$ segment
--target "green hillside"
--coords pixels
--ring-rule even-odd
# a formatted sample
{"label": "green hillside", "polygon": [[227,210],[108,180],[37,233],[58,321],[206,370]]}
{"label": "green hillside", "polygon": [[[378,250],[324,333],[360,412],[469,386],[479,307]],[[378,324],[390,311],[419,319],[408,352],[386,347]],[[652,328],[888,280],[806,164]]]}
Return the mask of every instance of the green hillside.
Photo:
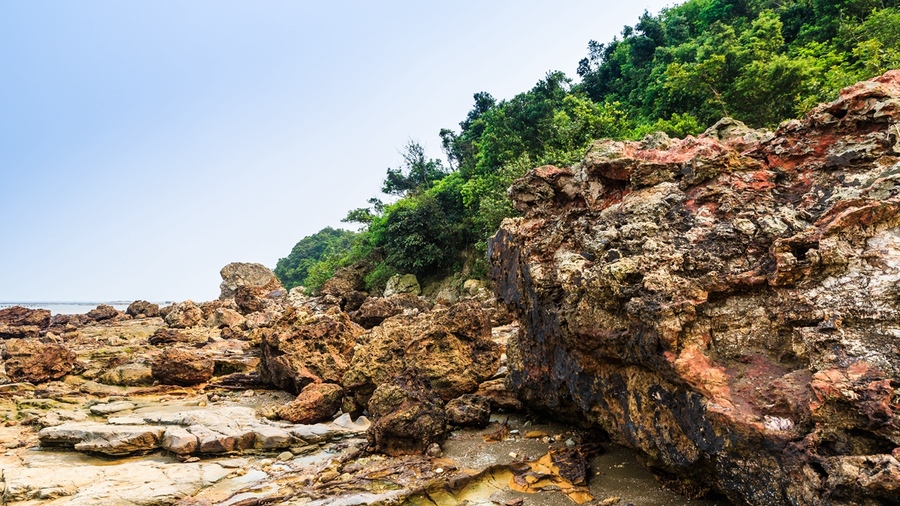
{"label": "green hillside", "polygon": [[288,287],[302,284],[315,293],[335,269],[368,257],[378,259],[366,280],[369,289],[378,290],[393,272],[413,273],[427,279],[451,274],[466,265],[471,276],[484,275],[486,242],[504,218],[516,214],[505,194],[511,182],[532,168],[544,164],[569,165],[580,159],[591,140],[603,137],[637,139],[657,130],[678,137],[697,134],[726,115],[756,127],[775,127],[781,121],[796,117],[820,102],[834,99],[840,88],[900,66],[900,0],[843,0],[833,1],[691,0],[653,15],[645,12],[634,26],[625,26],[620,35],[607,42],[589,41],[587,56],[578,63],[578,81],[558,72],[550,72],[531,89],[504,101],[483,92],[475,93],[473,107],[456,129],[442,129],[439,135],[447,163],[428,157],[419,143],[409,142],[404,151],[404,166],[388,170],[381,192],[401,198],[387,206],[375,197],[364,207],[350,211],[345,221],[362,225],[361,232],[340,234],[340,240],[329,227],[300,241],[288,257],[279,260],[275,272]]}

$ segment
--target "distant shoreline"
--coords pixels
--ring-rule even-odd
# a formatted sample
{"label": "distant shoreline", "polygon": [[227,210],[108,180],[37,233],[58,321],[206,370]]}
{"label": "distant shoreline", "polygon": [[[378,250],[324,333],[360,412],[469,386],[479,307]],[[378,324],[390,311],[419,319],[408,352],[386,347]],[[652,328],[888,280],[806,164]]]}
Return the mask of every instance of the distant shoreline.
{"label": "distant shoreline", "polygon": [[[10,307],[19,306],[31,309],[45,309],[50,310],[52,314],[81,314],[86,313],[101,304],[109,305],[119,310],[124,310],[134,301],[115,300],[117,301],[29,301],[25,302],[21,301],[6,301],[0,302],[0,309],[5,309]],[[171,304],[173,301],[158,302],[161,306]]]}

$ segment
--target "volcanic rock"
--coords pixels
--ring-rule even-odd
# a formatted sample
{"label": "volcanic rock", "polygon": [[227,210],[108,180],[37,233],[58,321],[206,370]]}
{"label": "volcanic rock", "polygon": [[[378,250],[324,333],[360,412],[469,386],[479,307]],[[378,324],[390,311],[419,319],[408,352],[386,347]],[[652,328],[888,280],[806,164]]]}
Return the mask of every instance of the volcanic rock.
{"label": "volcanic rock", "polygon": [[220,299],[234,298],[236,289],[241,286],[258,287],[265,287],[271,290],[279,289],[283,290],[283,286],[271,270],[259,263],[249,263],[235,262],[227,265],[221,269],[220,274],[223,280],[220,286]]}
{"label": "volcanic rock", "polygon": [[370,297],[365,299],[356,311],[352,315],[353,320],[368,330],[380,324],[387,318],[401,314],[413,315],[422,312],[428,312],[433,306],[425,300],[412,294],[399,294],[388,297]]}
{"label": "volcanic rock", "polygon": [[99,304],[96,308],[91,310],[87,313],[87,317],[95,321],[99,321],[108,320],[116,317],[120,314],[114,307],[104,304]]}
{"label": "volcanic rock", "polygon": [[207,318],[206,325],[213,328],[232,327],[242,327],[247,319],[234,310],[226,308],[218,308]]}
{"label": "volcanic rock", "polygon": [[341,402],[344,390],[338,385],[329,383],[311,383],[302,389],[295,400],[281,408],[278,412],[278,416],[293,423],[310,424],[321,422],[330,419],[341,407]]}
{"label": "volcanic rock", "polygon": [[364,329],[351,321],[348,315],[335,307],[325,313],[313,313],[305,308],[288,307],[273,327],[255,329],[251,334],[251,340],[260,339],[261,354],[258,372],[261,379],[289,392],[297,393],[310,383],[340,383],[354,352],[358,337],[364,333]]}
{"label": "volcanic rock", "polygon": [[819,106],[801,119],[783,123],[773,135],[723,123],[698,137],[640,142],[598,141],[580,163],[571,168],[539,167],[514,183],[509,193],[524,217],[505,220],[489,247],[496,293],[516,314],[523,330],[509,341],[509,383],[528,406],[563,416],[581,416],[606,430],[615,441],[640,451],[646,463],[662,475],[705,484],[738,504],[794,505],[871,504],[896,499],[896,459],[888,455],[900,444],[900,346],[900,291],[900,99],[900,70],[844,89],[837,101]]}
{"label": "volcanic rock", "polygon": [[187,300],[176,304],[168,308],[164,317],[168,326],[175,328],[188,328],[196,326],[203,322],[203,316],[202,311],[192,300]]}
{"label": "volcanic rock", "polygon": [[419,454],[424,453],[431,444],[442,442],[446,434],[446,417],[439,398],[424,385],[414,378],[400,377],[389,383],[383,384],[376,389],[368,403],[368,409],[374,420],[367,434],[368,440],[373,449],[390,455]]}
{"label": "volcanic rock", "polygon": [[491,405],[488,399],[472,394],[466,394],[450,401],[444,406],[448,423],[455,425],[463,426],[486,427],[490,421]]}
{"label": "volcanic rock", "polygon": [[6,374],[12,382],[26,382],[37,383],[59,379],[72,372],[76,364],[76,354],[64,346],[56,344],[47,344],[31,339],[9,339],[4,344],[2,353],[5,363]]}
{"label": "volcanic rock", "polygon": [[475,391],[481,382],[491,377],[498,368],[500,357],[499,345],[491,341],[490,324],[480,305],[474,301],[466,301],[450,307],[438,306],[431,311],[413,316],[399,315],[385,320],[381,325],[370,330],[360,340],[365,343],[355,352],[350,368],[343,378],[343,386],[361,404],[365,404],[377,387],[405,374],[412,374],[444,401]]}
{"label": "volcanic rock", "polygon": [[169,348],[160,353],[151,368],[153,378],[164,384],[191,385],[207,382],[214,374],[214,361],[196,350],[179,348]]}
{"label": "volcanic rock", "polygon": [[126,314],[130,315],[136,318],[150,318],[159,316],[159,305],[142,300],[138,300],[131,303],[126,310]]}
{"label": "volcanic rock", "polygon": [[21,339],[31,339],[38,338],[42,329],[38,326],[30,325],[12,326],[5,324],[0,324],[0,339],[12,339],[16,338]]}
{"label": "volcanic rock", "polygon": [[5,309],[0,309],[0,324],[4,324],[10,326],[35,326],[44,329],[50,325],[51,317],[51,311],[44,309],[30,309],[20,306],[13,306]]}

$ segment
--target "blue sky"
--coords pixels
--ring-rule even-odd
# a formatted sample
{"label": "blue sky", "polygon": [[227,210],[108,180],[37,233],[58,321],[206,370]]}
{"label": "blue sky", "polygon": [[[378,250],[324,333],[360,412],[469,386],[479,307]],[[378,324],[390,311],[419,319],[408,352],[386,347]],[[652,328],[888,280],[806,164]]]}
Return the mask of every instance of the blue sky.
{"label": "blue sky", "polygon": [[326,226],[341,226],[340,219],[378,193],[386,168],[400,165],[399,149],[410,139],[418,140],[435,157],[440,156],[438,130],[456,127],[472,106],[472,93],[485,90],[500,100],[528,90],[550,70],[562,70],[572,78],[591,38],[606,43],[647,9],[654,14],[671,2],[401,1],[362,2],[250,1],[0,1],[0,301],[123,300],[207,300],[218,296],[219,268],[232,261],[253,261],[273,267],[299,239]]}

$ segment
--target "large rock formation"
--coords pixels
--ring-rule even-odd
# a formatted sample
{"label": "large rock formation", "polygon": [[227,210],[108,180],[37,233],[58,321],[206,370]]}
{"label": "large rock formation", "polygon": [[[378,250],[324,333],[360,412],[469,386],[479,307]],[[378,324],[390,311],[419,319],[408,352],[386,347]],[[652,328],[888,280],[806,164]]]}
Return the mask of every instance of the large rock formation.
{"label": "large rock formation", "polygon": [[837,101],[817,107],[802,120],[786,122],[771,136],[728,121],[695,138],[672,140],[658,135],[641,142],[598,141],[580,164],[571,168],[539,167],[515,183],[509,192],[525,217],[505,221],[490,245],[497,294],[516,311],[523,330],[509,342],[510,382],[529,406],[578,415],[607,430],[615,441],[639,450],[658,475],[679,478],[683,490],[709,487],[725,493],[734,503],[762,505],[883,504],[900,498],[900,208],[900,71],[844,89]]}
{"label": "large rock formation", "polygon": [[259,289],[259,291],[272,297],[283,297],[287,295],[281,283],[270,269],[258,263],[249,263],[235,262],[227,265],[221,269],[220,274],[223,280],[220,286],[220,299],[235,298],[238,289],[242,287]]}

